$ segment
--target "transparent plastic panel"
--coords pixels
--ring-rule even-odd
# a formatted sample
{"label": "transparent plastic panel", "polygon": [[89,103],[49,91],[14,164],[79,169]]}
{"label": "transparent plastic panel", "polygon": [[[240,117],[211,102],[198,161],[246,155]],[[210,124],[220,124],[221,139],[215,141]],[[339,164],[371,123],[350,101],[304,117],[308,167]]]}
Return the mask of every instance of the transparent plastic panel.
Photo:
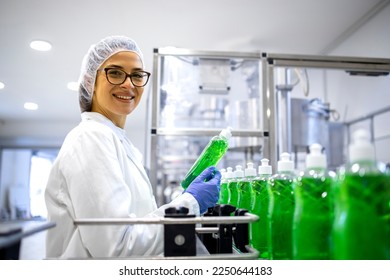
{"label": "transparent plastic panel", "polygon": [[[387,91],[390,86],[390,75],[386,72],[347,71],[342,69],[274,67],[274,83],[277,100],[280,109],[278,113],[279,133],[279,143],[286,143],[287,136],[285,136],[289,122],[291,127],[291,147],[297,168],[303,169],[308,146],[314,143],[320,143],[324,148],[327,155],[329,168],[336,169],[347,160],[347,147],[350,134],[361,127],[371,132],[372,140],[376,147],[377,159],[386,163],[390,162],[390,154],[389,149],[383,148],[390,145],[390,130],[388,124],[390,113],[390,96]],[[291,117],[287,116],[290,109]]]}
{"label": "transparent plastic panel", "polygon": [[261,129],[261,117],[262,112],[260,88],[260,73],[261,69],[259,60],[250,60],[227,58],[202,58],[190,56],[163,56],[161,60],[159,94],[160,102],[158,127],[163,128],[221,129],[231,125],[235,129]]}

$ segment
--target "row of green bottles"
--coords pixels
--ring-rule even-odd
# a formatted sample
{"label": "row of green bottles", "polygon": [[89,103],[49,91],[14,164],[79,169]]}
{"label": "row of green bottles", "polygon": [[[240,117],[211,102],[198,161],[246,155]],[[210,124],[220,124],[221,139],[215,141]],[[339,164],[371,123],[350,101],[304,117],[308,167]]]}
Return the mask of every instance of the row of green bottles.
{"label": "row of green bottles", "polygon": [[249,210],[251,206],[252,196],[252,190],[251,181],[256,177],[256,171],[253,167],[253,163],[247,163],[248,167],[243,171],[241,165],[237,165],[235,171],[233,172],[231,167],[228,167],[226,172],[222,173],[223,178],[221,179],[220,196],[218,202],[220,204],[229,204],[234,206],[237,208]]}
{"label": "row of green bottles", "polygon": [[[324,259],[369,260],[390,259],[390,176],[381,170],[375,159],[374,146],[370,143],[368,131],[357,131],[353,136],[353,141],[349,151],[349,162],[340,168],[337,174],[333,172],[329,172],[326,167],[326,157],[321,152],[322,147],[316,143],[310,147],[310,153],[306,159],[306,169],[297,176],[292,182],[295,204],[292,226],[292,259]],[[275,226],[271,221],[269,225],[270,233],[268,245],[271,259],[290,259],[282,254],[275,246],[279,241]],[[271,201],[278,197],[270,184]],[[279,228],[287,238],[290,232],[288,225],[284,230]],[[269,215],[275,215],[275,207],[269,207]],[[285,225],[289,220],[288,213],[284,213]],[[288,250],[288,239],[285,239],[284,248]],[[286,204],[285,210],[289,208]]]}
{"label": "row of green bottles", "polygon": [[[287,238],[282,237],[283,243],[279,242],[278,236],[285,236],[285,228],[291,228],[291,221],[285,226],[285,205],[288,205],[289,220],[292,220],[293,205],[290,201],[294,199],[289,195],[283,194],[286,192],[292,195],[291,182],[288,181],[289,186],[283,186],[286,174],[282,175],[285,171],[287,165],[289,170],[291,170],[291,162],[285,163],[285,154],[283,154],[283,159],[278,164],[280,173],[271,177],[272,173],[272,167],[268,165],[269,159],[262,159],[262,164],[259,168],[258,176],[256,176],[256,171],[253,167],[253,163],[247,163],[247,168],[243,171],[241,165],[237,165],[233,173],[231,167],[228,167],[226,172],[223,172],[223,179],[221,183],[220,204],[229,204],[241,209],[246,209],[251,213],[259,216],[261,218],[256,222],[249,225],[249,235],[250,245],[259,251],[261,259],[267,259],[271,257],[274,259],[280,258],[281,259],[291,258],[291,253],[285,253],[291,251],[291,241]],[[282,192],[282,197],[274,196],[271,190],[278,192]],[[271,196],[273,197],[273,207],[269,208]],[[286,196],[290,202],[283,201]],[[273,235],[269,232],[274,229]],[[274,246],[269,246],[269,244],[274,244]],[[273,226],[271,230],[271,222]],[[274,251],[270,251],[273,247]]]}
{"label": "row of green bottles", "polygon": [[382,170],[379,164],[375,159],[374,147],[370,140],[368,131],[358,130],[352,136],[353,141],[349,148],[349,162],[344,166],[340,167],[337,174],[326,170],[326,158],[321,152],[321,146],[315,144],[310,147],[310,152],[306,160],[306,170],[299,175],[294,182],[295,206],[292,240],[293,248],[293,259],[330,259],[353,260],[373,260],[390,259],[390,175]]}
{"label": "row of green bottles", "polygon": [[241,209],[245,209],[252,213],[262,217],[259,221],[249,225],[249,238],[251,246],[261,252],[259,258],[268,258],[266,227],[266,219],[265,219],[268,209],[268,193],[265,179],[271,175],[272,171],[269,170],[268,161],[267,159],[262,159],[263,166],[259,166],[259,176],[256,176],[256,171],[251,162],[247,163],[247,168],[243,171],[241,165],[237,165],[235,172],[230,166],[226,170],[221,169],[222,176],[219,201],[217,202],[220,204],[229,204]]}
{"label": "row of green bottles", "polygon": [[235,172],[230,168],[226,186],[227,194],[222,202],[246,209],[259,216],[260,220],[249,225],[249,235],[250,245],[259,251],[261,259],[313,259],[317,260],[336,259],[390,259],[390,174],[380,168],[374,157],[374,149],[367,132],[359,131],[353,135],[353,142],[349,151],[349,162],[340,168],[337,174],[327,170],[326,157],[320,145],[313,143],[307,156],[305,170],[295,176],[294,165],[288,153],[283,153],[277,164],[278,168],[277,173],[273,175],[267,159],[263,159],[257,177],[253,176],[253,164],[249,163],[245,177],[241,166],[236,166]]}
{"label": "row of green bottles", "polygon": [[[291,222],[284,226],[285,216],[285,212],[284,205],[288,205],[289,208],[287,212],[292,213],[293,206],[291,206],[291,195],[282,194],[282,197],[277,196],[272,200],[274,203],[272,209],[269,208],[271,195],[273,197],[272,191],[285,193],[285,190],[281,190],[280,186],[284,184],[284,179],[286,174],[282,175],[286,170],[285,154],[283,154],[283,159],[278,164],[280,173],[271,177],[272,173],[272,167],[268,165],[269,159],[262,159],[262,164],[259,168],[258,176],[256,176],[256,171],[253,167],[253,163],[247,163],[247,168],[243,171],[241,165],[237,165],[234,172],[231,167],[228,167],[226,172],[223,172],[223,178],[221,182],[221,188],[219,204],[229,204],[241,209],[246,209],[251,213],[259,216],[261,218],[256,222],[249,225],[249,235],[250,245],[259,251],[259,258],[263,259],[267,259],[271,257],[274,259],[278,258],[283,259],[290,258],[290,252],[286,258],[280,255],[286,255],[285,251],[291,252],[291,243],[290,238],[281,238],[283,243],[278,241],[279,235],[284,236],[286,227],[291,228]],[[288,193],[292,194],[291,187],[282,186]],[[274,234],[270,234],[271,228],[271,220],[273,225]],[[284,202],[284,197],[288,197],[289,203]],[[290,162],[287,164],[292,171]],[[288,216],[291,216],[289,220],[292,220],[292,214]],[[273,247],[275,251],[270,251]],[[292,182],[288,181],[289,186]],[[268,246],[272,243],[274,246]]]}

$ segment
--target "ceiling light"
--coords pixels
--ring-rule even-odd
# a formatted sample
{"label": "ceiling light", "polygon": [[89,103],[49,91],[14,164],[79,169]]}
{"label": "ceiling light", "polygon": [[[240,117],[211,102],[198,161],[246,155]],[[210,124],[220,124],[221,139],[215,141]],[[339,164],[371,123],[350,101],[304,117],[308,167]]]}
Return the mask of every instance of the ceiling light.
{"label": "ceiling light", "polygon": [[49,42],[40,40],[35,40],[30,43],[30,47],[35,50],[42,51],[49,51],[52,47],[52,46]]}
{"label": "ceiling light", "polygon": [[27,110],[37,110],[38,108],[38,104],[31,102],[28,102],[24,103],[24,108]]}
{"label": "ceiling light", "polygon": [[78,91],[79,85],[79,83],[77,82],[70,82],[67,84],[67,88],[70,90],[74,91]]}
{"label": "ceiling light", "polygon": [[0,90],[3,89],[4,89],[5,85],[4,83],[0,82]]}

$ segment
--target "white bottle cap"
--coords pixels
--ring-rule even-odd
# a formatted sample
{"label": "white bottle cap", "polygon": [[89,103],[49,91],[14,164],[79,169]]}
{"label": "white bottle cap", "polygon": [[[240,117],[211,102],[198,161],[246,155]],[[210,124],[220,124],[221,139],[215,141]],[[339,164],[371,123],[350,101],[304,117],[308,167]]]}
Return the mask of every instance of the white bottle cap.
{"label": "white bottle cap", "polygon": [[225,176],[226,179],[230,179],[234,177],[233,168],[231,167],[227,167],[227,170]]}
{"label": "white bottle cap", "polygon": [[316,144],[312,144],[309,148],[310,152],[307,156],[306,159],[306,167],[307,169],[312,168],[326,168],[327,164],[326,155],[324,154],[322,154],[322,147],[320,144],[314,143]]}
{"label": "white bottle cap", "polygon": [[236,178],[240,178],[244,177],[244,170],[243,172],[242,167],[241,165],[237,165],[236,168],[235,172],[234,170],[234,175]]}
{"label": "white bottle cap", "polygon": [[269,165],[269,160],[265,158],[264,157],[261,161],[261,166],[258,167],[258,174],[261,175],[267,175],[267,174],[271,175],[272,173],[272,166]]}
{"label": "white bottle cap", "polygon": [[294,170],[294,165],[293,161],[290,160],[290,154],[288,153],[282,153],[281,155],[281,159],[282,160],[278,161],[278,172],[284,172],[288,171],[289,172],[293,172]]}
{"label": "white bottle cap", "polygon": [[221,179],[225,179],[226,177],[226,169],[222,168],[220,171],[221,175]]}
{"label": "white bottle cap", "polygon": [[247,164],[247,168],[245,170],[245,177],[255,177],[256,175],[256,170],[257,169],[253,168],[253,164],[252,162],[248,162]]}
{"label": "white bottle cap", "polygon": [[368,160],[372,161],[375,160],[375,153],[373,144],[370,141],[370,137],[369,132],[363,129],[359,129],[353,133],[352,139],[352,143],[349,147],[349,159],[350,163],[363,160]]}
{"label": "white bottle cap", "polygon": [[224,137],[229,140],[232,135],[232,127],[228,127],[224,129],[223,129],[220,133],[219,135]]}

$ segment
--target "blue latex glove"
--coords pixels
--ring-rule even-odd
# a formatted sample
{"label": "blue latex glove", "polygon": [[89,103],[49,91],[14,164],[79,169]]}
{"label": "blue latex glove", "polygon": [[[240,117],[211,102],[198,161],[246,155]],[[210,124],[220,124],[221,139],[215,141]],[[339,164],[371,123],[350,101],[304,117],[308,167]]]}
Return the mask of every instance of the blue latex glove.
{"label": "blue latex glove", "polygon": [[187,192],[194,196],[198,203],[200,207],[200,214],[206,212],[209,207],[213,207],[216,203],[218,201],[220,188],[221,174],[213,165],[203,171],[200,175],[196,177],[186,190],[185,192]]}

